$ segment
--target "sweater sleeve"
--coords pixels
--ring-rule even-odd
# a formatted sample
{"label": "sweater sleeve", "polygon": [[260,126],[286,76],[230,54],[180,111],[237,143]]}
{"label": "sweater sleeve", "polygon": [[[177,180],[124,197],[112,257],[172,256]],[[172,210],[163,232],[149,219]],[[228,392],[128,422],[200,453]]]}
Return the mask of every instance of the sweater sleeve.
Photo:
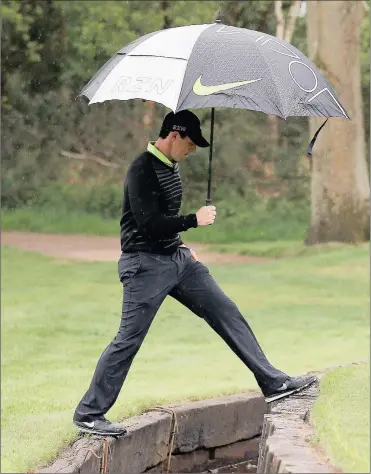
{"label": "sweater sleeve", "polygon": [[192,227],[197,227],[197,221],[196,214],[192,214],[176,216],[167,216],[160,213],[158,200],[159,192],[159,183],[155,172],[150,162],[136,162],[130,168],[127,175],[127,182],[130,205],[139,230],[142,233],[155,238],[163,238],[170,237],[179,232],[185,231]]}

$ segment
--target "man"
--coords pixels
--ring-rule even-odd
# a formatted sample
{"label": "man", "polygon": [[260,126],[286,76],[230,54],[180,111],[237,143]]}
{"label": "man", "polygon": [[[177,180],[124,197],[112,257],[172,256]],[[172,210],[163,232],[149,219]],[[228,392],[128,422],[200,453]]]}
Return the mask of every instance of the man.
{"label": "man", "polygon": [[164,119],[158,140],[148,144],[147,150],[136,158],[127,172],[124,187],[123,209],[121,221],[121,242],[122,254],[118,263],[119,278],[124,288],[122,315],[119,331],[100,357],[90,387],[76,408],[74,422],[82,431],[102,435],[122,435],[127,431],[121,424],[109,422],[104,416],[116,401],[134,358],[142,343],[159,308],[166,296],[170,295],[206,321],[220,336],[253,373],[265,397],[278,393],[281,397],[288,395],[294,390],[302,389],[315,381],[315,377],[291,377],[275,368],[269,363],[248,324],[235,305],[222,291],[203,264],[199,262],[194,251],[185,247],[178,233],[189,229],[213,224],[216,216],[216,206],[203,206],[195,214],[179,215],[182,196],[182,189],[178,163],[184,160],[198,147],[208,147],[209,143],[202,135],[199,119],[191,111],[182,111],[175,114],[171,112]]}

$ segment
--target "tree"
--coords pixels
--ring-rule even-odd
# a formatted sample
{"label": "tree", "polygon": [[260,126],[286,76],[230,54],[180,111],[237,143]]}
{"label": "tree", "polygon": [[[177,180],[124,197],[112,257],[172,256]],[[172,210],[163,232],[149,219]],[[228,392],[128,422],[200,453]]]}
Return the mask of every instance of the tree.
{"label": "tree", "polygon": [[1,6],[1,13],[3,20],[3,26],[1,35],[2,65],[1,91],[3,97],[7,95],[8,79],[12,73],[22,74],[24,81],[24,89],[33,94],[59,88],[61,83],[62,60],[64,52],[65,34],[65,25],[63,16],[53,0],[26,0],[19,2],[12,0],[4,0]]}
{"label": "tree", "polygon": [[[364,14],[362,2],[346,0],[330,1],[313,1],[307,2],[308,12],[308,43],[310,57],[334,87],[352,119],[338,118],[330,119],[318,139],[314,150],[311,191],[312,205],[311,221],[307,240],[309,244],[331,241],[355,242],[367,240],[369,236],[369,196],[370,190],[365,155],[365,138],[362,105],[360,67],[360,29]],[[312,118],[310,122],[311,134],[315,132],[322,120]]]}
{"label": "tree", "polygon": [[[63,182],[87,181],[121,182],[122,175],[136,152],[158,133],[166,108],[159,104],[143,103],[139,100],[125,101],[111,101],[87,107],[87,99],[75,100],[76,95],[98,69],[118,50],[131,41],[147,33],[167,27],[174,27],[200,23],[213,23],[220,8],[224,23],[276,35],[275,0],[225,1],[176,0],[147,1],[143,0],[117,1],[3,0],[0,9],[3,21],[2,38],[2,68],[3,138],[1,146],[3,160],[2,187],[3,202],[18,206],[29,204],[42,187],[56,180]],[[216,147],[213,175],[214,191],[223,197],[232,189],[248,200],[255,195],[287,197],[295,200],[295,206],[309,206],[310,175],[303,159],[308,140],[307,117],[299,117],[279,121],[279,148],[271,146],[266,114],[238,109],[218,108],[216,115],[215,129]],[[188,196],[204,196],[207,173],[207,150],[200,150],[200,159],[187,161],[182,170]],[[369,18],[362,29],[362,91],[365,103],[369,103]],[[308,54],[306,40],[306,20],[298,15],[292,41],[304,54]],[[206,134],[210,126],[210,108],[196,110]],[[283,17],[288,19],[294,0],[282,0]],[[364,115],[368,127],[370,115],[365,107]]]}
{"label": "tree", "polygon": [[369,2],[363,2],[365,10],[361,33],[361,72],[362,94],[364,105],[363,109],[367,144],[366,149],[369,150],[370,140],[369,142],[370,136],[369,134],[370,130],[370,25],[369,6]]}

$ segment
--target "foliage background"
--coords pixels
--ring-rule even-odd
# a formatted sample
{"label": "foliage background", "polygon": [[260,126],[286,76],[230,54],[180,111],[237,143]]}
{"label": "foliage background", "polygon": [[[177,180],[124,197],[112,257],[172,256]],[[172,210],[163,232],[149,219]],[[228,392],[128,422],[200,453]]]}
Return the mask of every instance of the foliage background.
{"label": "foliage background", "polygon": [[[35,208],[47,207],[59,212],[75,210],[116,218],[120,215],[123,177],[129,164],[149,140],[157,137],[162,118],[168,111],[164,106],[138,101],[114,101],[88,107],[86,98],[75,99],[78,93],[96,71],[123,45],[144,34],[167,27],[214,22],[218,8],[222,11],[224,23],[275,34],[274,1],[225,2],[207,1],[81,1],[29,0],[22,1],[4,0],[1,5],[2,25],[2,160],[1,193],[3,209]],[[307,118],[293,118],[279,121],[279,143],[274,143],[270,138],[267,115],[244,110],[216,109],[213,197],[231,212],[236,208],[273,208],[283,202],[288,210],[292,202],[307,215],[309,207],[310,169],[305,154],[309,139]],[[200,151],[182,166],[185,202],[188,207],[202,205],[206,194],[207,151]],[[369,141],[369,18],[367,14],[362,29],[362,87],[366,134]],[[292,42],[306,54],[306,16],[298,16]],[[196,111],[207,135],[210,127],[209,110],[200,109]],[[285,1],[282,8],[286,14],[292,2]]]}

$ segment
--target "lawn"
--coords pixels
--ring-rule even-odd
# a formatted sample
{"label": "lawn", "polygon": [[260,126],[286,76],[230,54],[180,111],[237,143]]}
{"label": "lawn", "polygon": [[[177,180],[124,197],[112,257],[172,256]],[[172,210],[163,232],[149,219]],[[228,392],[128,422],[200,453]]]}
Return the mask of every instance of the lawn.
{"label": "lawn", "polygon": [[[310,246],[305,245],[303,242],[292,240],[282,240],[278,241],[268,241],[246,242],[219,244],[212,244],[212,250],[221,253],[235,253],[241,255],[258,256],[272,258],[283,258],[305,256],[327,253],[338,250],[343,250],[346,248],[352,249],[355,245],[336,242],[332,242]],[[362,248],[369,249],[369,243],[360,243],[357,247]]]}
{"label": "lawn", "polygon": [[[308,205],[292,203],[281,199],[273,206],[264,201],[246,204],[246,200],[228,198],[228,200],[214,202],[217,208],[217,219],[213,225],[195,229],[193,228],[182,234],[185,240],[192,242],[215,243],[277,241],[277,235],[280,239],[304,241],[308,228],[310,210]],[[28,207],[11,210],[2,210],[2,230],[17,231],[28,231],[48,233],[54,233],[117,236],[119,232],[119,226],[121,202],[121,195],[113,201],[117,207],[117,214],[104,217],[97,212],[87,212],[81,207],[82,203],[77,199],[70,202],[69,195],[65,196],[65,204],[62,196],[55,190],[53,197],[62,201],[54,206]],[[204,199],[192,204],[185,199],[186,207],[182,208],[182,214],[192,213],[197,211],[204,203]],[[88,201],[93,205],[96,199],[94,194]]]}
{"label": "lawn", "polygon": [[370,473],[370,364],[363,365],[336,369],[325,376],[320,385],[320,395],[311,412],[311,421],[315,428],[316,437],[315,441],[331,459],[333,465],[341,468],[344,473]]}
{"label": "lawn", "polygon": [[[77,437],[72,423],[73,410],[87,388],[101,352],[117,333],[121,309],[121,287],[118,281],[116,263],[75,263],[2,248],[2,461],[1,472],[25,472],[51,460],[63,446]],[[270,361],[279,368],[294,375],[335,365],[367,359],[369,351],[369,248],[348,247],[317,254],[270,261],[261,264],[210,266],[211,272],[229,296],[236,302],[254,330]],[[107,415],[109,419],[120,420],[138,413],[147,407],[172,401],[200,399],[258,389],[252,374],[205,323],[169,297],[161,308],[137,357],[117,402]]]}

